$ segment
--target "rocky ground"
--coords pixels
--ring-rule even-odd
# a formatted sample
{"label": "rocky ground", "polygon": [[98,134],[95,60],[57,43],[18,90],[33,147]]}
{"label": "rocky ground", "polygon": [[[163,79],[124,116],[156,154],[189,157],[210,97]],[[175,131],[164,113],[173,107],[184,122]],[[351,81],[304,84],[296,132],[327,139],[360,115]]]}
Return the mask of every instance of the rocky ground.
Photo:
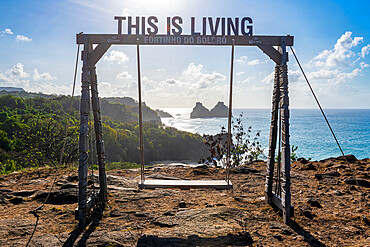
{"label": "rocky ground", "polygon": [[[70,169],[60,169],[57,173],[57,181],[46,205],[38,212],[39,217],[37,229],[29,246],[214,246],[370,246],[370,159],[359,160],[349,155],[351,170],[342,157],[328,159],[320,162],[308,162],[303,159],[292,164],[292,201],[295,208],[295,213],[292,224],[288,226],[282,224],[281,212],[264,203],[265,163],[261,161],[231,170],[231,179],[235,189],[227,191],[204,189],[183,190],[175,189],[138,190],[139,170],[114,170],[108,172],[109,202],[100,223],[91,225],[84,231],[77,230],[73,212],[77,205],[77,171]],[[41,169],[0,176],[0,246],[25,246],[33,231],[36,219],[29,211],[41,205],[46,196],[55,171],[51,169]],[[214,168],[161,165],[146,170],[146,177],[154,179],[224,179],[224,170]]]}

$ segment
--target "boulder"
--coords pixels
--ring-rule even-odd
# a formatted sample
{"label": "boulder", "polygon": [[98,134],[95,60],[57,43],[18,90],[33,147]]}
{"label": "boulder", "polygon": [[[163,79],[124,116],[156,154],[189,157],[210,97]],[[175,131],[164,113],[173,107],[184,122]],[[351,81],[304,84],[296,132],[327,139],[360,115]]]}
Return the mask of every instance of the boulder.
{"label": "boulder", "polygon": [[219,101],[210,111],[211,118],[212,117],[228,117],[228,107],[223,103],[225,102]]}
{"label": "boulder", "polygon": [[207,118],[211,117],[210,115],[210,111],[201,104],[203,103],[197,102],[195,108],[194,106],[193,110],[190,115],[191,118]]}

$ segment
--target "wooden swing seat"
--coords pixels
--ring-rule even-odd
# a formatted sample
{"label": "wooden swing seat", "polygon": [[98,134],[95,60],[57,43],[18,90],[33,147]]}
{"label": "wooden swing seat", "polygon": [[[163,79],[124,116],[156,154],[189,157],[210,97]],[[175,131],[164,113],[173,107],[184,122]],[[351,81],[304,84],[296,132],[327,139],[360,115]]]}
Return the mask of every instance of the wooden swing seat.
{"label": "wooden swing seat", "polygon": [[140,181],[139,184],[139,189],[146,189],[165,188],[169,188],[192,189],[197,189],[201,188],[214,189],[221,189],[219,190],[228,189],[232,189],[233,187],[232,183],[224,180],[159,180],[155,179],[157,180],[148,180]]}

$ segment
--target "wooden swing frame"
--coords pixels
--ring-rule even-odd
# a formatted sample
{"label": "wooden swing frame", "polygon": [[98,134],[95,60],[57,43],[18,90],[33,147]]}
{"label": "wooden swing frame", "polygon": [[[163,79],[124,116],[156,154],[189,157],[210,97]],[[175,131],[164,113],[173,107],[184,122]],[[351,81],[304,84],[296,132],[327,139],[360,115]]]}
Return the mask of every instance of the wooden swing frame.
{"label": "wooden swing frame", "polygon": [[[229,36],[207,35],[153,35],[157,38],[179,38],[210,39],[221,39],[225,41],[221,44],[183,43],[185,42],[149,44],[144,41],[154,37],[150,35],[106,34],[87,34],[79,33],[77,37],[77,43],[85,46],[81,56],[83,62],[81,84],[79,146],[78,195],[78,207],[76,214],[80,227],[86,227],[91,209],[98,204],[104,207],[107,201],[107,183],[105,171],[105,155],[102,128],[96,69],[95,65],[112,45],[136,45],[139,53],[139,45],[200,45],[223,46],[232,46],[232,67],[233,63],[234,46],[256,46],[271,58],[276,63],[274,82],[268,156],[266,172],[265,195],[265,202],[282,209],[284,223],[289,224],[293,211],[293,206],[291,206],[290,177],[289,112],[288,81],[288,70],[287,65],[288,59],[287,46],[293,46],[293,36]],[[88,139],[88,125],[90,109],[90,103],[92,107],[96,140],[97,159],[99,168],[99,192],[87,198],[87,177],[89,150]],[[138,187],[145,188],[182,188],[201,188],[217,187],[217,181],[221,181],[221,188],[225,188],[225,184],[232,187],[229,179],[228,168],[226,174],[226,180],[188,182],[187,180],[173,181],[166,180],[162,185],[156,180],[145,180],[144,176],[143,155],[141,152],[141,182]],[[273,190],[275,156],[278,128],[278,112],[280,112],[281,120],[281,149],[281,193],[277,194]],[[139,124],[142,126],[141,97],[140,68],[139,56],[138,55],[139,95]],[[231,118],[232,75],[233,67],[231,69],[230,83],[229,122]],[[143,150],[143,144],[141,139],[140,149]],[[230,122],[229,124],[229,136],[230,134]],[[142,136],[142,127],[140,131]]]}

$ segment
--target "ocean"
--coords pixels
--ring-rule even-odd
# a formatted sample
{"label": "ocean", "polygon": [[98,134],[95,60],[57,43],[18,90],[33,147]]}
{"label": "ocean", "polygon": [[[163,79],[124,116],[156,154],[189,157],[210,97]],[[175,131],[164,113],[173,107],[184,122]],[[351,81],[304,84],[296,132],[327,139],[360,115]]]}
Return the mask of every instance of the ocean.
{"label": "ocean", "polygon": [[[291,109],[290,128],[290,144],[299,147],[296,151],[298,157],[310,158],[313,160],[319,160],[331,157],[336,157],[341,155],[340,151],[319,109]],[[326,109],[324,111],[340,144],[345,154],[353,154],[359,159],[370,158],[370,109]],[[227,118],[190,119],[191,108],[163,108],[161,109],[171,114],[174,118],[162,118],[162,122],[167,126],[175,127],[180,130],[202,134],[216,134],[220,132],[222,125],[227,129]],[[245,128],[252,126],[252,137],[258,130],[261,134],[259,139],[267,157],[269,132],[271,116],[271,109],[234,109],[233,114],[234,118],[243,112],[242,122]]]}

